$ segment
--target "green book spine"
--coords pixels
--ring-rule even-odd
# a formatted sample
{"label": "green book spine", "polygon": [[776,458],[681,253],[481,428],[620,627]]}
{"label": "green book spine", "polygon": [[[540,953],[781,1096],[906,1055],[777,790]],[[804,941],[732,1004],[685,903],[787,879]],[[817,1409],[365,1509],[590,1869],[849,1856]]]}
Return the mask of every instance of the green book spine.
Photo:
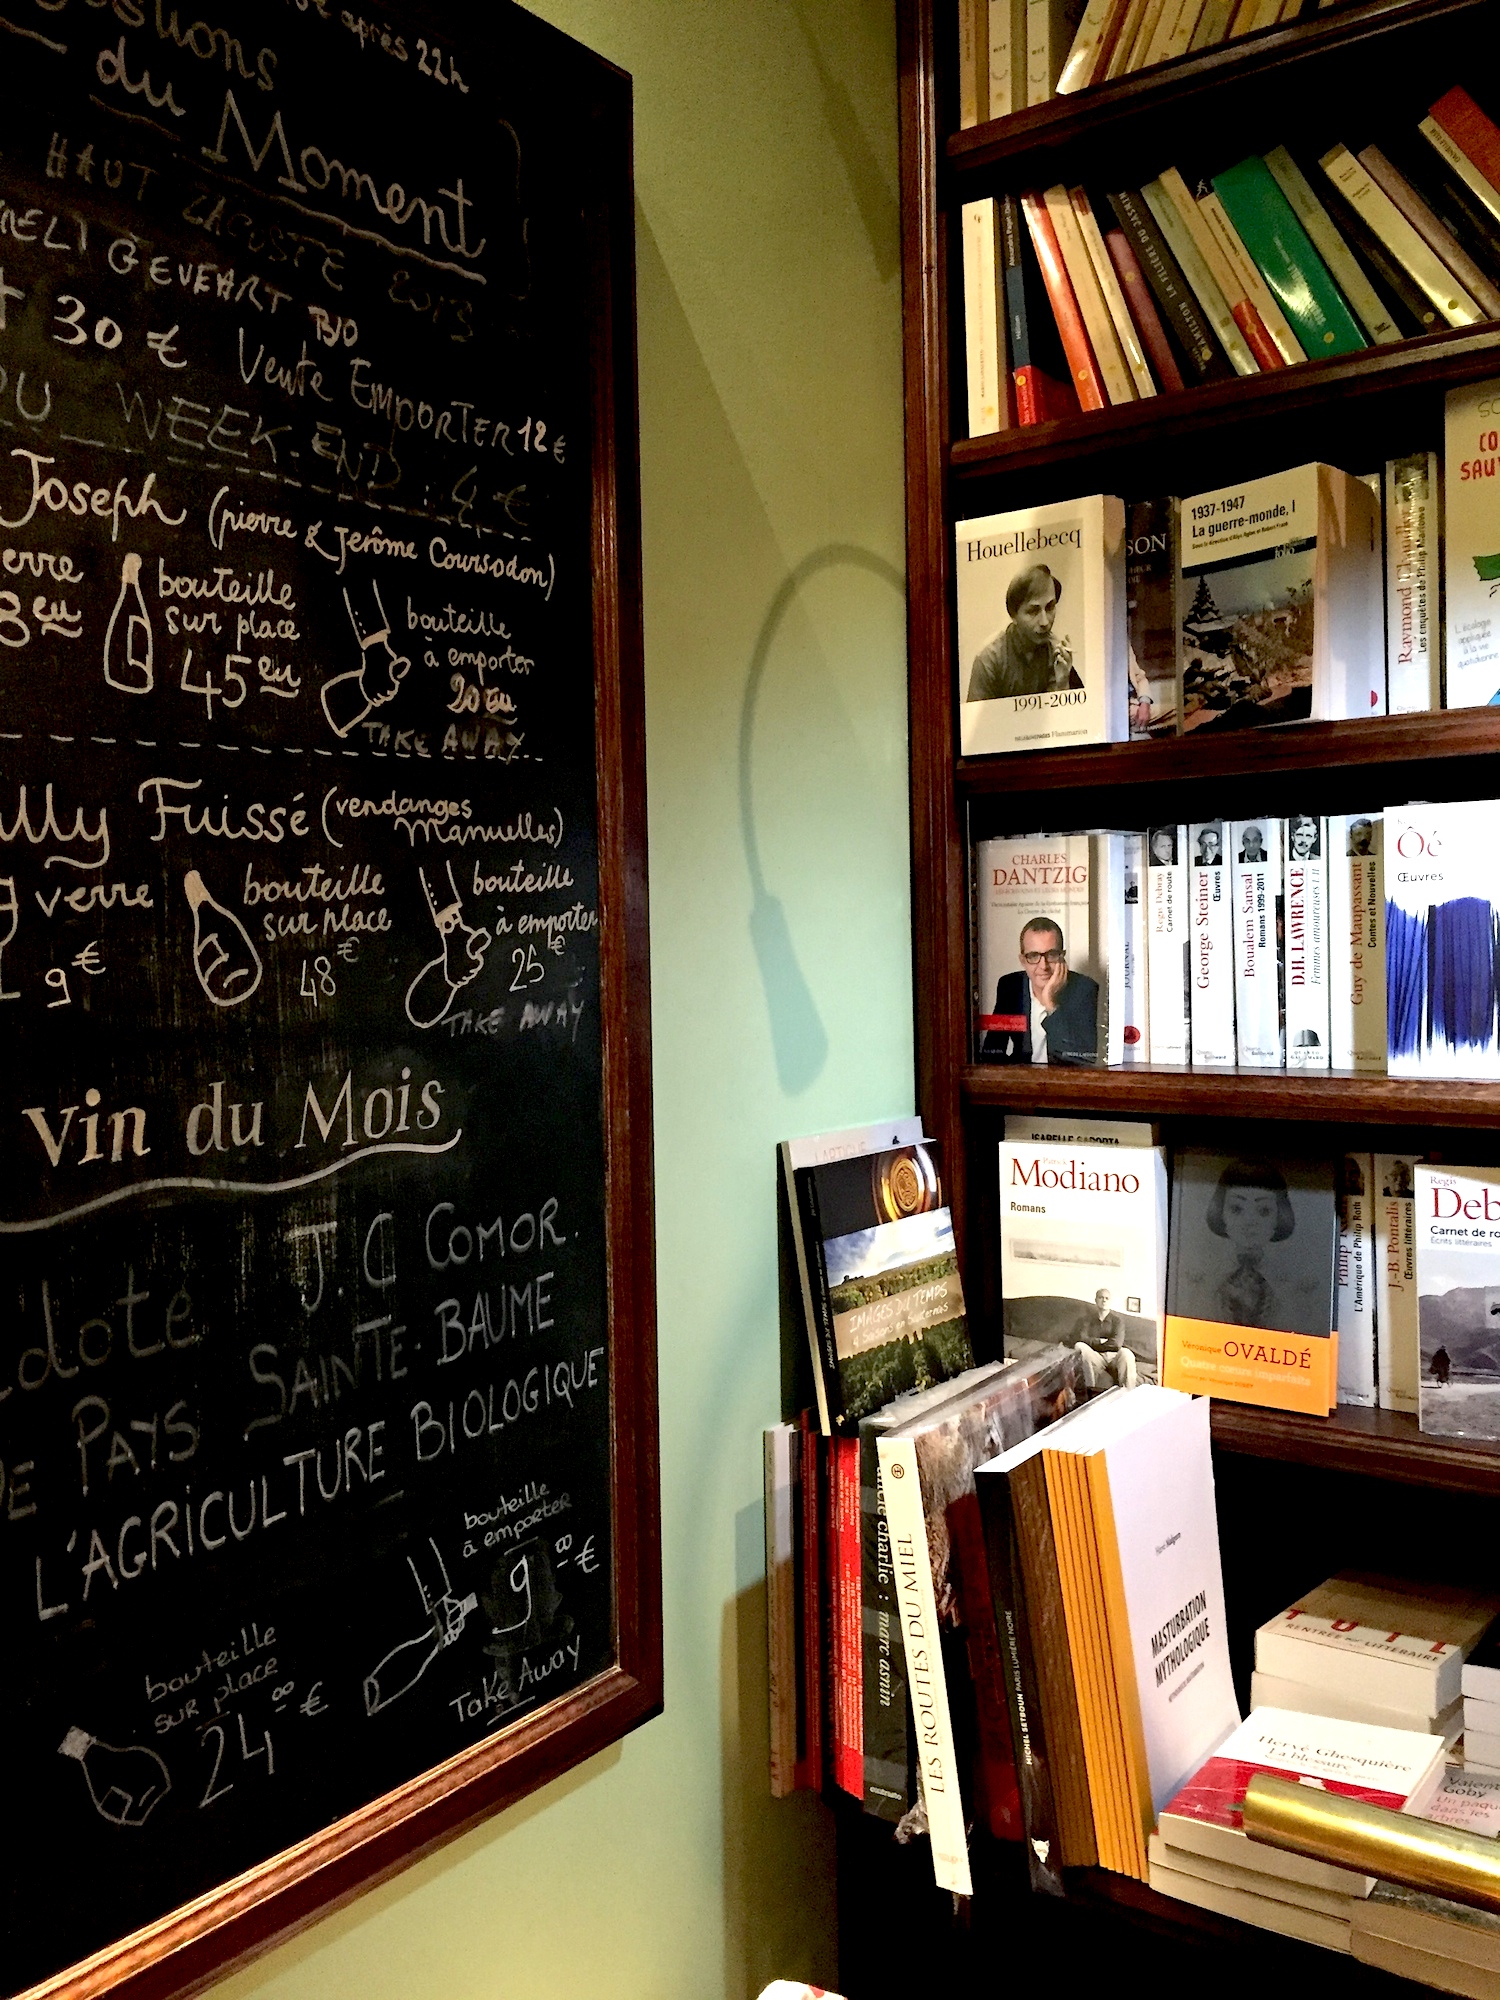
{"label": "green book spine", "polygon": [[1369,344],[1350,308],[1263,159],[1252,155],[1212,180],[1232,223],[1311,359],[1360,351]]}

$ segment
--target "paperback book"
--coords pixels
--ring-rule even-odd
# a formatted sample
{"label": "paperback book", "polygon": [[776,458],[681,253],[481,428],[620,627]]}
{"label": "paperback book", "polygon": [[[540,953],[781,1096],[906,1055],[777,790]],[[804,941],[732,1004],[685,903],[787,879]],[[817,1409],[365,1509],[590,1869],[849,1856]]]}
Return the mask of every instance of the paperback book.
{"label": "paperback book", "polygon": [[1335,1321],[1338,1337],[1338,1404],[1371,1407],[1377,1403],[1377,1361],[1375,1323],[1375,1254],[1373,1164],[1370,1153],[1347,1153],[1340,1158],[1338,1174],[1338,1211],[1339,1233],[1336,1278]]}
{"label": "paperback book", "polygon": [[1383,815],[1376,813],[1332,815],[1327,819],[1329,975],[1329,1048],[1331,1068],[1363,1074],[1384,1074],[1387,1066],[1386,999],[1386,922]]}
{"label": "paperback book", "polygon": [[1337,1401],[1337,1339],[1334,1329],[1334,1283],[1337,1224],[1332,1163],[1296,1159],[1237,1156],[1188,1147],[1174,1157],[1163,1381],[1169,1386],[1195,1393],[1326,1416]]}
{"label": "paperback book", "polygon": [[1387,711],[1392,714],[1431,712],[1442,707],[1442,582],[1441,477],[1437,453],[1417,452],[1387,460],[1384,476],[1387,662]]}
{"label": "paperback book", "polygon": [[1281,821],[1271,816],[1231,823],[1229,830],[1232,865],[1236,1049],[1241,1068],[1281,1069],[1284,1063],[1285,1002],[1283,986],[1283,900],[1281,854]]}
{"label": "paperback book", "polygon": [[1006,1140],[998,1148],[1002,1294],[1006,1354],[1026,1357],[1042,1346],[1059,1346],[1077,1354],[1082,1384],[1092,1391],[1158,1381],[1167,1245],[1167,1176],[1162,1147],[1039,1144]]}
{"label": "paperback book", "polygon": [[1183,730],[1244,728],[1297,719],[1346,719],[1369,715],[1383,704],[1384,678],[1378,629],[1381,587],[1378,501],[1362,482],[1329,466],[1309,464],[1276,475],[1197,495],[1183,502],[1182,604]]}
{"label": "paperback book", "polygon": [[1190,1058],[1190,948],[1191,926],[1188,895],[1188,826],[1169,823],[1147,828],[1145,863],[1147,981],[1151,1061],[1155,1064],[1187,1064]]}
{"label": "paperback book", "polygon": [[1090,1065],[1120,1058],[1123,1022],[1111,1018],[1111,973],[1106,950],[1111,930],[1124,924],[1123,852],[1109,835],[1070,834],[1061,836],[999,837],[976,844],[976,1051],[979,1061],[1024,1064]]}
{"label": "paperback book", "polygon": [[964,755],[1119,741],[1128,735],[1125,609],[1125,512],[1120,500],[1098,495],[1069,502],[959,522],[955,528],[961,749]]}
{"label": "paperback book", "polygon": [[1285,849],[1284,880],[1287,1068],[1304,1070],[1329,1068],[1330,1005],[1327,830],[1323,818],[1302,812],[1287,817],[1283,831]]}
{"label": "paperback book", "polygon": [[1378,1394],[1381,1407],[1418,1414],[1419,1356],[1416,1254],[1415,1175],[1419,1162],[1417,1156],[1373,1155],[1375,1196],[1375,1232]]}
{"label": "paperback book", "polygon": [[1417,1166],[1415,1176],[1416,1252],[1420,1354],[1419,1413],[1422,1431],[1439,1435],[1487,1439],[1500,1439],[1500,1168]]}
{"label": "paperback book", "polygon": [[1226,850],[1228,822],[1212,821],[1188,825],[1188,894],[1191,1060],[1193,1067],[1233,1068],[1236,1062],[1233,886],[1229,856]]}
{"label": "paperback book", "polygon": [[936,1142],[924,1141],[797,1170],[796,1178],[812,1293],[816,1372],[830,1430],[849,1435],[863,1418],[907,1390],[929,1387],[974,1365],[949,1212],[945,1199]]}
{"label": "paperback book", "polygon": [[1130,736],[1147,737],[1176,734],[1180,702],[1180,629],[1176,595],[1179,558],[1179,512],[1176,498],[1164,497],[1129,502],[1127,509],[1126,575],[1130,694]]}
{"label": "paperback book", "polygon": [[1445,662],[1445,706],[1453,709],[1500,703],[1500,511],[1500,459],[1496,447],[1496,424],[1500,409],[1500,380],[1493,379],[1450,391],[1446,399],[1443,518],[1446,551]]}
{"label": "paperback book", "polygon": [[1496,938],[1500,915],[1500,887],[1494,859],[1500,850],[1500,801],[1468,801],[1392,808],[1385,815],[1388,860],[1386,869],[1389,1068],[1393,1076],[1492,1079],[1500,1076],[1500,990],[1496,974]]}

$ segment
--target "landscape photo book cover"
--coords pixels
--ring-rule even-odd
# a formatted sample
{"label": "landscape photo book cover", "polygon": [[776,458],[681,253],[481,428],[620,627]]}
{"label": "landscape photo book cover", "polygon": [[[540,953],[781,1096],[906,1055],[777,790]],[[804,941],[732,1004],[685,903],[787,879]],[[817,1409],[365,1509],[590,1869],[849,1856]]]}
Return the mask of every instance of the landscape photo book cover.
{"label": "landscape photo book cover", "polygon": [[850,1427],[903,1392],[928,1387],[960,1373],[973,1363],[950,1214],[943,1189],[938,1145],[928,1141],[808,1169],[845,1427]]}

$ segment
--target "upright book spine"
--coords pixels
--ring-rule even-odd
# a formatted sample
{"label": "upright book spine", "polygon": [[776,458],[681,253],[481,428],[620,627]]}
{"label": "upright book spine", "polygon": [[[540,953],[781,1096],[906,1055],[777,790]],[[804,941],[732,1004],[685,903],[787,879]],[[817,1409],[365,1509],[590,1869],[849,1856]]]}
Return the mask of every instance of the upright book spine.
{"label": "upright book spine", "polygon": [[1236,1062],[1234,995],[1234,952],[1230,871],[1225,850],[1226,823],[1217,821],[1189,825],[1189,894],[1191,1004],[1191,1061],[1194,1067],[1233,1068]]}
{"label": "upright book spine", "polygon": [[1144,836],[1136,832],[1114,836],[1121,842],[1123,861],[1124,916],[1123,933],[1124,974],[1121,1003],[1121,1062],[1128,1067],[1150,1062],[1148,975],[1146,954]]}
{"label": "upright book spine", "polygon": [[1297,814],[1284,821],[1286,970],[1286,1036],[1288,1069],[1329,1069],[1329,975],[1327,822],[1317,816]]}
{"label": "upright book spine", "polygon": [[1284,1064],[1281,936],[1282,891],[1279,822],[1273,817],[1233,823],[1229,830],[1233,861],[1233,904],[1237,1063],[1243,1068],[1280,1069]]}
{"label": "upright book spine", "polygon": [[1145,885],[1147,928],[1148,991],[1151,1061],[1157,1064],[1187,1064],[1190,1059],[1190,926],[1188,904],[1187,825],[1166,825],[1147,828]]}
{"label": "upright book spine", "polygon": [[1232,373],[1211,324],[1165,240],[1148,203],[1132,190],[1121,190],[1108,196],[1109,205],[1138,261],[1143,276],[1157,302],[1164,325],[1175,340],[1189,377],[1195,382],[1226,378]]}
{"label": "upright book spine", "polygon": [[861,1802],[864,1795],[862,1634],[862,1589],[860,1565],[859,1443],[855,1437],[832,1440],[831,1456],[835,1487],[835,1558],[838,1576],[836,1595],[836,1668],[840,1699],[840,1725],[835,1744],[835,1784]]}
{"label": "upright book spine", "polygon": [[1167,246],[1180,267],[1219,344],[1237,374],[1248,376],[1260,373],[1260,364],[1250,349],[1227,300],[1186,221],[1161,180],[1149,182],[1140,190]]}
{"label": "upright book spine", "polygon": [[1332,183],[1403,268],[1449,327],[1474,325],[1484,318],[1479,305],[1370,175],[1366,167],[1343,146],[1335,146],[1319,162]]}
{"label": "upright book spine", "polygon": [[1112,405],[1134,400],[1136,392],[1068,191],[1061,183],[1045,190],[1043,197],[1103,385]]}
{"label": "upright book spine", "polygon": [[1416,1274],[1416,1221],[1414,1184],[1417,1156],[1379,1155],[1374,1156],[1378,1389],[1380,1407],[1418,1414],[1420,1368]]}
{"label": "upright book spine", "polygon": [[1091,350],[1083,318],[1077,302],[1044,196],[1039,191],[1021,195],[1022,213],[1026,221],[1081,409],[1087,411],[1105,408],[1107,401],[1103,381]]}
{"label": "upright book spine", "polygon": [[1385,1074],[1387,1067],[1387,1017],[1383,825],[1381,813],[1330,816],[1328,820],[1330,1051],[1330,1067],[1362,1074]]}
{"label": "upright book spine", "polygon": [[1500,189],[1500,130],[1480,109],[1468,92],[1460,86],[1454,86],[1430,108],[1430,117],[1449,137],[1492,189]]}
{"label": "upright book spine", "polygon": [[1264,163],[1371,340],[1378,344],[1390,344],[1400,340],[1403,333],[1324,206],[1288,151],[1282,146],[1265,155]]}
{"label": "upright book spine", "polygon": [[1344,1155],[1340,1165],[1339,1206],[1339,1240],[1335,1302],[1338,1339],[1338,1403],[1370,1408],[1377,1402],[1372,1155],[1363,1153]]}
{"label": "upright book spine", "polygon": [[1375,182],[1433,252],[1453,274],[1489,320],[1500,316],[1500,292],[1449,228],[1445,226],[1421,194],[1377,147],[1367,146],[1357,157]]}
{"label": "upright book spine", "polygon": [[765,1429],[763,1436],[763,1460],[768,1660],[768,1699],[771,1796],[788,1796],[797,1786],[797,1700],[795,1493],[794,1454],[800,1453],[800,1437],[794,1426],[783,1424]]}
{"label": "upright book spine", "polygon": [[1430,116],[1420,122],[1419,130],[1440,157],[1459,178],[1472,196],[1496,222],[1500,222],[1500,190],[1495,187],[1436,119]]}
{"label": "upright book spine", "polygon": [[879,1419],[862,1422],[859,1440],[861,1537],[863,1803],[867,1813],[889,1821],[899,1821],[912,1806],[906,1669],[888,1518],[878,1460]]}
{"label": "upright book spine", "polygon": [[1137,327],[1142,345],[1162,391],[1173,392],[1181,390],[1185,384],[1176,356],[1135,253],[1122,229],[1117,225],[1105,231],[1104,241],[1129,312]]}
{"label": "upright book spine", "polygon": [[996,204],[992,197],[965,204],[961,216],[965,318],[965,346],[968,398],[968,433],[972,437],[990,434],[1007,427],[1009,418],[1008,375],[1003,348],[1006,323],[1001,303],[1002,271],[998,261]]}
{"label": "upright book spine", "polygon": [[1441,534],[1440,530],[1441,478],[1437,453],[1417,452],[1385,462],[1384,495],[1387,626],[1387,707],[1390,714],[1431,712],[1442,707]]}
{"label": "upright book spine", "polygon": [[959,1777],[915,1444],[911,1438],[880,1437],[878,1455],[892,1540],[920,1778],[937,1886],[962,1896],[972,1895],[972,1882]]}

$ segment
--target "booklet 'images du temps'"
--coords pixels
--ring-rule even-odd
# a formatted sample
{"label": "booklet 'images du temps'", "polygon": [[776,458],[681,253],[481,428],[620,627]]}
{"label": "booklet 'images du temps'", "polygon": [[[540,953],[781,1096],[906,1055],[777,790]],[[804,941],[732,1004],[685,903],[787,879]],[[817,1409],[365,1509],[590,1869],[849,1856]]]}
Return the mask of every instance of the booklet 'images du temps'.
{"label": "booklet 'images du temps'", "polygon": [[1124,552],[1125,510],[1118,498],[1097,497],[956,523],[957,624],[961,749],[967,755],[1124,740],[1128,733]]}

